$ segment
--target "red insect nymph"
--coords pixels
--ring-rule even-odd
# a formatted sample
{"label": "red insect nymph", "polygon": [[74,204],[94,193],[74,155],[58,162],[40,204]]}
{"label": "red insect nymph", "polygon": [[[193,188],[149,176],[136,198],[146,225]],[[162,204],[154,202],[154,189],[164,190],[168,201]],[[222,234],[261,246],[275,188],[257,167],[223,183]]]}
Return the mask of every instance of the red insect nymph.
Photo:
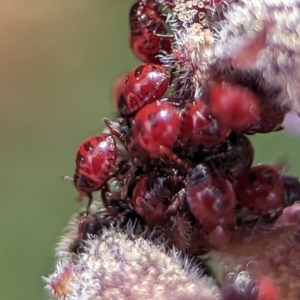
{"label": "red insect nymph", "polygon": [[236,196],[238,200],[241,205],[256,212],[260,214],[265,214],[269,213],[273,210],[279,209],[283,207],[284,191],[284,182],[281,175],[280,171],[274,167],[266,165],[258,165],[251,168],[245,173],[238,176],[235,190]]}
{"label": "red insect nymph", "polygon": [[162,102],[156,102],[148,105],[144,107],[139,111],[134,119],[133,130],[133,135],[136,142],[146,151],[153,157],[157,157],[161,155],[161,147],[171,149],[175,143],[178,137],[180,130],[180,121],[178,111],[175,107],[170,104]]}
{"label": "red insect nymph", "polygon": [[134,189],[133,194],[132,204],[136,212],[143,217],[149,222],[157,223],[161,222],[165,220],[164,214],[168,207],[167,203],[163,203],[162,199],[160,199],[159,195],[156,195],[155,190],[151,188],[149,183],[150,179],[150,175],[142,175],[139,179]]}
{"label": "red insect nymph", "polygon": [[212,173],[205,165],[197,165],[187,180],[187,202],[191,212],[198,221],[198,222],[202,224],[204,231],[206,232],[209,244],[215,248],[220,249],[225,249],[228,245],[231,239],[232,234],[230,228],[234,223],[234,216],[233,209],[235,205],[235,197],[233,188],[229,182],[225,179]]}
{"label": "red insect nymph", "polygon": [[135,69],[131,71],[125,81],[123,92],[124,98],[119,100],[118,107],[120,113],[125,116],[136,113],[140,108],[157,100],[160,100],[166,92],[169,85],[170,77],[167,69],[162,66],[156,64],[144,63]]}
{"label": "red insect nymph", "polygon": [[181,134],[183,139],[189,139],[193,142],[197,144],[210,147],[218,144],[222,142],[227,138],[231,131],[229,128],[227,128],[211,115],[207,107],[204,102],[199,99],[197,99],[191,103],[187,104],[185,108],[181,111]]}
{"label": "red insect nymph", "polygon": [[162,51],[170,53],[171,49],[171,39],[168,35],[168,31],[164,23],[164,17],[160,13],[158,9],[158,5],[149,1],[145,1],[141,0],[134,4],[131,9],[129,14],[130,20],[130,29],[131,33],[130,38],[130,45],[133,51],[137,58],[143,62],[160,63],[160,59],[156,56]]}
{"label": "red insect nymph", "polygon": [[220,120],[223,124],[225,126],[232,129],[241,130],[245,129],[255,121],[259,115],[260,111],[259,99],[251,90],[245,87],[238,85],[227,84],[221,83],[216,83],[211,86],[210,95],[210,107],[214,116]]}
{"label": "red insect nymph", "polygon": [[91,137],[82,142],[78,148],[76,156],[76,168],[74,176],[74,185],[81,195],[89,197],[89,202],[88,206],[91,204],[93,192],[99,190],[107,181],[113,169],[114,169],[117,157],[117,153],[116,144],[112,136],[104,134],[99,134]]}

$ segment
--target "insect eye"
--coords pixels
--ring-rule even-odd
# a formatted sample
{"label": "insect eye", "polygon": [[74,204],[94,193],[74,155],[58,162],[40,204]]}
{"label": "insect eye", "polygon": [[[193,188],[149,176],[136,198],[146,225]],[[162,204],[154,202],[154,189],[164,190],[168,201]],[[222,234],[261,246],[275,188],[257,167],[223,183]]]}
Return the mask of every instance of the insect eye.
{"label": "insect eye", "polygon": [[84,163],[85,162],[85,158],[82,156],[80,152],[78,152],[76,156],[76,162],[78,163],[81,162],[79,163]]}
{"label": "insect eye", "polygon": [[248,176],[249,183],[252,185],[257,181],[257,177],[255,173],[256,172],[250,172]]}
{"label": "insect eye", "polygon": [[128,113],[129,109],[128,108],[128,104],[127,106],[126,100],[123,93],[122,93],[120,97],[119,98],[118,103],[118,107],[119,111],[123,113],[124,114]]}
{"label": "insect eye", "polygon": [[199,166],[197,166],[192,173],[189,179],[190,184],[193,186],[199,184],[205,180],[207,176],[207,174],[205,168],[201,165]]}
{"label": "insect eye", "polygon": [[134,77],[136,78],[140,76],[142,74],[144,67],[142,64],[140,67],[139,65],[139,67],[135,69],[134,73]]}
{"label": "insect eye", "polygon": [[88,141],[89,142],[86,142],[83,144],[83,148],[88,152],[90,152],[92,149],[93,148],[91,143]]}

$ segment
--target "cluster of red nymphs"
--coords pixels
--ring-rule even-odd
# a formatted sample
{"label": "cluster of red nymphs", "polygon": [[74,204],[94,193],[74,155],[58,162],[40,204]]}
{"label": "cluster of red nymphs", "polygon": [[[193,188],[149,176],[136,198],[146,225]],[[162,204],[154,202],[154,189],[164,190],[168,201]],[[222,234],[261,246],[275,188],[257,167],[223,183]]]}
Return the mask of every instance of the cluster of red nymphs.
{"label": "cluster of red nymphs", "polygon": [[[245,226],[251,226],[259,220],[263,222],[275,222],[284,208],[291,205],[300,198],[300,184],[297,178],[283,174],[279,166],[258,165],[252,166],[254,150],[246,134],[267,133],[280,130],[282,121],[290,106],[273,102],[277,89],[264,89],[258,75],[245,73],[225,66],[221,70],[208,58],[205,70],[210,76],[203,75],[201,66],[197,67],[197,62],[216,41],[216,35],[211,25],[222,21],[222,10],[227,8],[221,1],[169,1],[140,0],[132,6],[129,14],[130,26],[130,44],[134,53],[143,63],[117,81],[113,100],[118,110],[119,118],[115,121],[104,120],[107,127],[105,131],[82,142],[77,151],[74,184],[80,195],[89,197],[89,203],[78,229],[79,240],[84,240],[88,233],[96,233],[104,226],[125,226],[129,221],[148,231],[150,239],[163,239],[168,247],[174,247],[190,256],[200,255],[212,249],[227,249],[236,231]],[[100,191],[104,209],[98,214],[89,213],[89,208],[93,200],[92,193]],[[205,12],[216,9],[216,15]],[[202,46],[206,48],[199,54]],[[77,244],[76,251],[81,251]]]}

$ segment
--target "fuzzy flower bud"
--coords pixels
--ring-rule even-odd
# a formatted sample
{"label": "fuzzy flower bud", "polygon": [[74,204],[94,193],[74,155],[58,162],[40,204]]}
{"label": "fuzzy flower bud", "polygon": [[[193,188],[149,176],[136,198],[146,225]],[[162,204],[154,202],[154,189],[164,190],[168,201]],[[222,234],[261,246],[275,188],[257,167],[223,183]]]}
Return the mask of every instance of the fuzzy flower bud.
{"label": "fuzzy flower bud", "polygon": [[174,300],[178,299],[208,300],[217,299],[218,289],[205,277],[199,277],[199,270],[188,260],[181,257],[178,252],[173,251],[166,253],[163,246],[159,247],[141,238],[133,240],[123,233],[112,230],[104,230],[102,236],[89,239],[86,243],[86,251],[71,258],[64,257],[58,264],[55,271],[47,280],[47,288],[56,299],[75,300],[94,300],[101,299],[105,300],[124,299],[167,299]]}

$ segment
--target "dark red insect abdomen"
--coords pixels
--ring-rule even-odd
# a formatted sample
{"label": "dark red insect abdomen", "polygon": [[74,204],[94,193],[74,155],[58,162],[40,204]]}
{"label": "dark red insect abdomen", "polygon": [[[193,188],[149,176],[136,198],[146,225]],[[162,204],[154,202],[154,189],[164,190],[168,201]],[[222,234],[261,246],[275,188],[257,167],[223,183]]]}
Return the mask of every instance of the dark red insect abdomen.
{"label": "dark red insect abdomen", "polygon": [[258,165],[251,168],[245,173],[237,177],[237,181],[235,189],[236,196],[238,201],[241,205],[250,209],[260,214],[266,214],[283,207],[284,193],[284,181],[282,180],[280,172],[277,169],[267,165]]}

